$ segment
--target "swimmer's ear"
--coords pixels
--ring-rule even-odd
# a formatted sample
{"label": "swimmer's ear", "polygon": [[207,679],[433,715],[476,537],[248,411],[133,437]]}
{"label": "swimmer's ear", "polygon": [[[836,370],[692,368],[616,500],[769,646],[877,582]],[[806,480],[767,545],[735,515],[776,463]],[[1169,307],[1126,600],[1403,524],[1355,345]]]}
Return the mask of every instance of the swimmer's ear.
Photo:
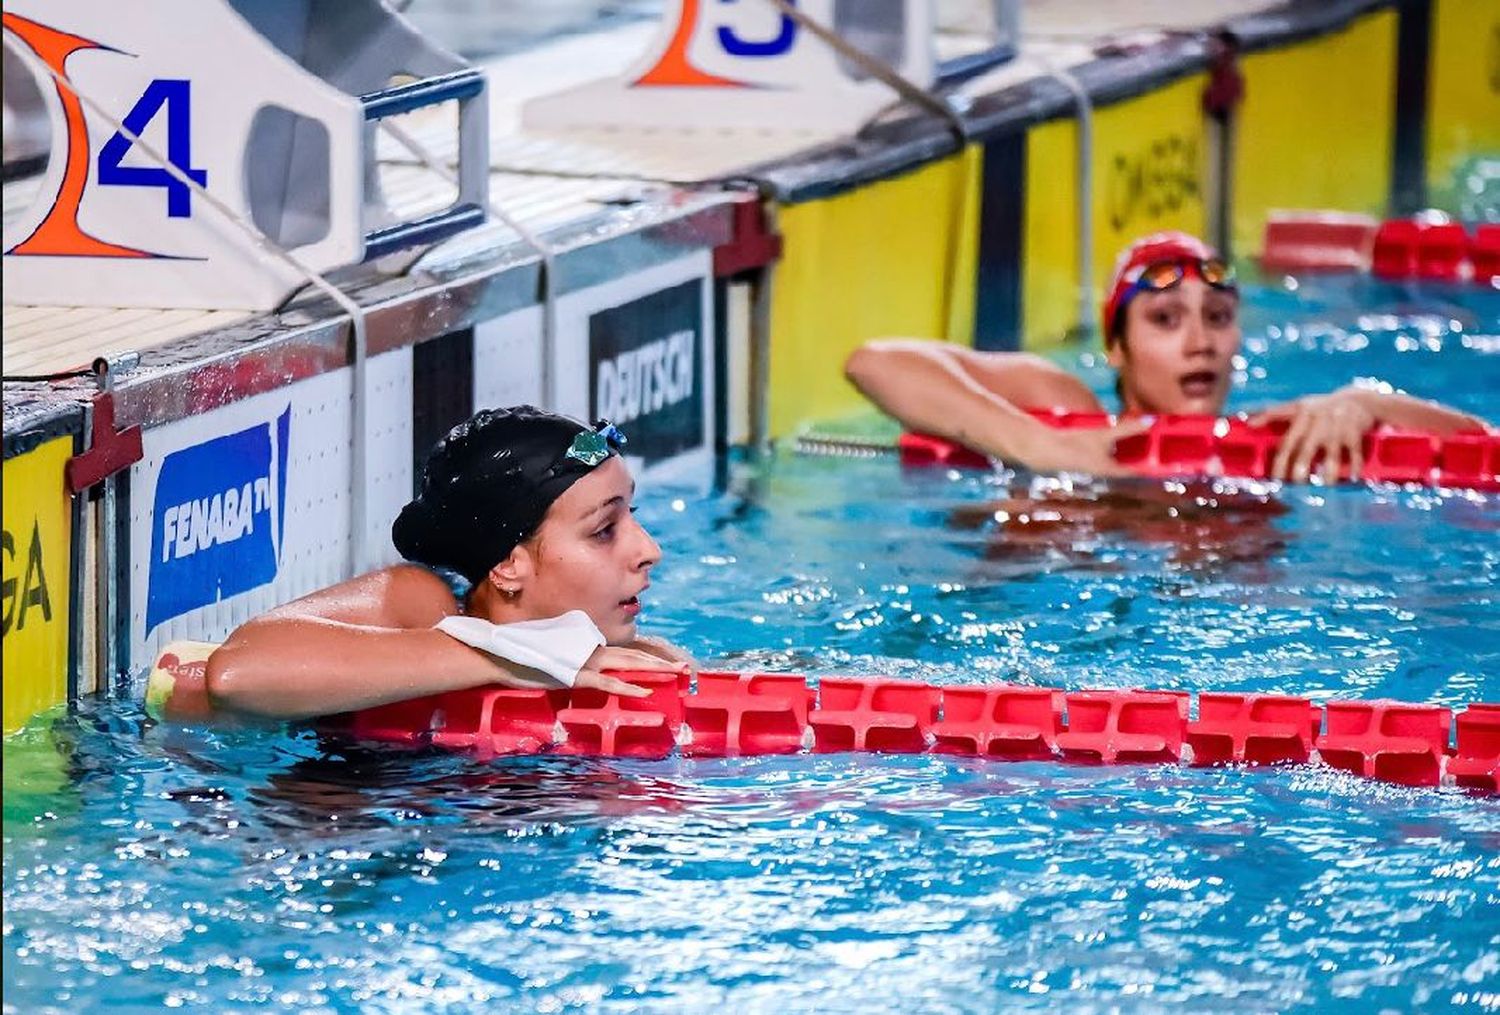
{"label": "swimmer's ear", "polygon": [[489,582],[503,594],[511,596],[519,593],[535,573],[535,558],[525,545],[517,545],[506,558],[491,568],[488,577]]}
{"label": "swimmer's ear", "polygon": [[1122,369],[1125,361],[1124,342],[1120,337],[1106,342],[1106,358],[1109,365],[1117,371]]}

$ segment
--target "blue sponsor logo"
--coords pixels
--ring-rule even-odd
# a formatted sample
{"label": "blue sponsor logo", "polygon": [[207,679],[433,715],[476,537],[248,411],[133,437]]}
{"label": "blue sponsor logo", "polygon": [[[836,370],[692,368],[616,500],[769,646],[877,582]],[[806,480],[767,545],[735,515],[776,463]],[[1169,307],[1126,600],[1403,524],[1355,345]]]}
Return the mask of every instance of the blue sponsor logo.
{"label": "blue sponsor logo", "polygon": [[270,583],[277,577],[283,544],[288,441],[291,407],[276,419],[169,454],[161,466],[154,502],[146,626],[148,633],[160,624],[198,608]]}

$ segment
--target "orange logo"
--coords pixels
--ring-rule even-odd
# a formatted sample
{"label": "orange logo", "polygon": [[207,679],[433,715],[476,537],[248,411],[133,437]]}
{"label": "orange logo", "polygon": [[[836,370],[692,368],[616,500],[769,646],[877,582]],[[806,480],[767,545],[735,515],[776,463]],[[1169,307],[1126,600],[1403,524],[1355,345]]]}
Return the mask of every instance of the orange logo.
{"label": "orange logo", "polygon": [[[108,242],[90,235],[78,224],[78,213],[90,170],[90,145],[81,101],[73,90],[53,81],[67,124],[65,141],[67,149],[63,178],[52,208],[30,235],[5,253],[15,255],[82,256],[120,258],[146,258],[158,256],[147,251]],[[3,25],[13,33],[45,64],[62,77],[66,77],[65,65],[69,57],[82,50],[97,49],[109,52],[120,52],[111,47],[5,12],[3,16]]]}
{"label": "orange logo", "polygon": [[687,54],[700,14],[700,0],[682,0],[682,11],[677,28],[666,50],[656,64],[634,83],[638,85],[657,86],[744,87],[744,83],[704,72],[692,64]]}

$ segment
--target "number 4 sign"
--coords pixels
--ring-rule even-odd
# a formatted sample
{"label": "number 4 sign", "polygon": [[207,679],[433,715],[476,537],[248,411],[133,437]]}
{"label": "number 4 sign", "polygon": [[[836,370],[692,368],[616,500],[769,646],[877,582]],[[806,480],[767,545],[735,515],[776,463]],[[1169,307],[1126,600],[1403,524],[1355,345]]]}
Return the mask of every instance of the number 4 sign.
{"label": "number 4 sign", "polygon": [[[291,212],[278,202],[313,192],[323,195],[314,217],[323,228],[299,231],[298,259],[320,272],[360,261],[364,252],[364,112],[357,96],[348,94],[291,61],[223,0],[156,0],[125,18],[114,0],[8,0],[2,17],[8,44],[33,73],[48,110],[54,142],[45,174],[32,205],[4,228],[6,302],[33,305],[238,309],[271,308],[306,279],[264,251],[247,235],[247,228],[273,236]],[[294,143],[318,135],[326,158],[316,174],[287,183]],[[298,129],[256,132],[268,111]],[[196,196],[187,180],[208,190],[234,217]],[[258,175],[279,174],[280,188],[253,185]]]}
{"label": "number 4 sign", "polygon": [[[200,186],[207,187],[207,173],[190,167],[191,128],[190,111],[191,82],[187,80],[153,79],[121,123],[134,137],[141,137],[154,117],[165,107],[167,136],[166,160]],[[132,144],[125,134],[116,132],[103,146],[98,155],[97,182],[102,185],[110,185],[165,188],[167,193],[167,216],[177,218],[190,217],[192,190],[167,170],[156,166],[147,167],[121,164]]]}

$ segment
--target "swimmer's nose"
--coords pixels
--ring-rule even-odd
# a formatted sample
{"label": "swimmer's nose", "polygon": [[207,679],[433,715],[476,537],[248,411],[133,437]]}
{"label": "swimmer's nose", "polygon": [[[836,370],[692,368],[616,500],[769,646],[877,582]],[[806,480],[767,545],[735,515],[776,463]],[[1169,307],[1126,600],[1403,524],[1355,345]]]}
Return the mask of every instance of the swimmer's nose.
{"label": "swimmer's nose", "polygon": [[659,545],[645,529],[637,523],[636,527],[642,544],[639,550],[639,557],[636,569],[644,571],[654,567],[661,559],[661,550]]}

